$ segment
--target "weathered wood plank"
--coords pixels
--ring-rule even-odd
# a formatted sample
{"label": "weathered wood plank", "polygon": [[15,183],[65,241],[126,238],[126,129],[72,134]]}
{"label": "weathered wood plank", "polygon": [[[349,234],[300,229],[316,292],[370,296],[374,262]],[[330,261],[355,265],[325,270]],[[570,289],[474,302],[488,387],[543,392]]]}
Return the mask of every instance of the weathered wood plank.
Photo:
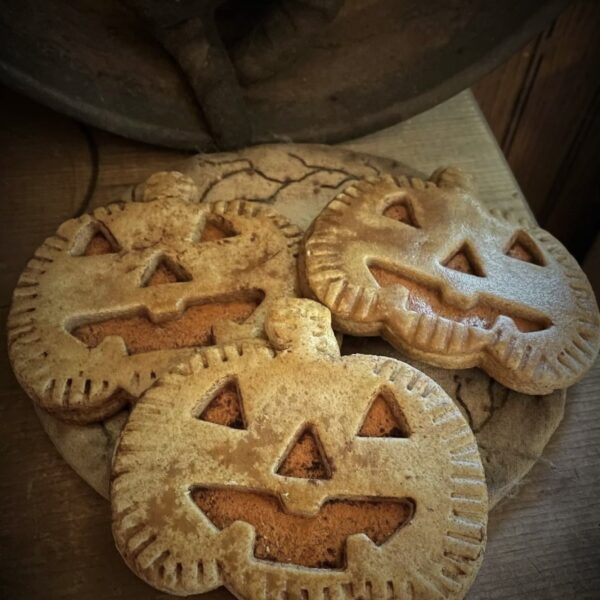
{"label": "weathered wood plank", "polygon": [[93,169],[86,131],[74,121],[61,116],[0,86],[0,149],[0,222],[3,226],[0,238],[0,305],[6,305],[17,278],[30,255],[46,236],[52,233],[61,222],[73,216],[84,206],[93,182]]}
{"label": "weathered wood plank", "polygon": [[546,450],[543,458],[534,468],[514,499],[505,499],[490,516],[488,551],[481,572],[469,597],[490,600],[512,598],[569,598],[586,599],[597,598],[600,584],[600,529],[598,522],[600,511],[600,362],[597,362],[592,372],[569,392],[565,418]]}
{"label": "weathered wood plank", "polygon": [[587,275],[594,290],[597,299],[600,298],[600,230],[598,230],[591,247],[583,263],[583,268]]}
{"label": "weathered wood plank", "polygon": [[97,130],[92,130],[93,141],[97,154],[98,174],[93,193],[88,208],[94,208],[118,200],[124,191],[136,183],[143,180],[156,171],[169,169],[191,154],[186,152],[151,146],[116,136]]}
{"label": "weathered wood plank", "polygon": [[[591,247],[595,237],[600,228],[600,182],[598,178],[600,147],[600,83],[595,95],[582,119],[576,136],[557,174],[541,215],[547,229],[554,232],[565,243],[576,258],[583,260]],[[600,270],[600,263],[596,263],[596,268]],[[600,68],[600,59],[597,66]]]}
{"label": "weathered wood plank", "polygon": [[522,49],[472,87],[473,93],[479,105],[489,124],[496,139],[503,150],[509,146],[518,126],[526,100],[527,90],[534,78],[536,62],[539,58],[538,50],[542,36],[538,36]]}
{"label": "weathered wood plank", "polygon": [[545,202],[552,201],[549,193],[572,144],[576,143],[577,133],[583,116],[589,109],[599,83],[597,74],[600,57],[600,38],[597,31],[600,26],[600,4],[596,2],[577,2],[558,18],[554,26],[547,31],[539,47],[539,66],[517,131],[509,147],[504,150],[518,180],[535,214],[543,215]]}
{"label": "weathered wood plank", "polygon": [[479,82],[474,88],[474,92],[515,175],[540,223],[562,241],[579,260],[583,260],[600,225],[600,189],[597,179],[597,157],[600,152],[600,80],[597,75],[600,63],[600,3],[581,0],[572,3],[556,21],[520,52]]}

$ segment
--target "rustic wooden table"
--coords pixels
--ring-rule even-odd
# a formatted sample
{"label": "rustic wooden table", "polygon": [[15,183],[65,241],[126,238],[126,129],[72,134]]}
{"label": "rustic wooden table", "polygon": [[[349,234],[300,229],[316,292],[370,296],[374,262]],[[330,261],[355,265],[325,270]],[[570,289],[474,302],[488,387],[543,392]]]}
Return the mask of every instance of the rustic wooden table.
{"label": "rustic wooden table", "polygon": [[[43,431],[29,401],[13,377],[6,354],[4,326],[0,362],[0,598],[165,598],[136,578],[123,563],[113,545],[108,503],[87,486],[60,458]],[[469,599],[503,599],[600,598],[600,361],[584,380],[569,391],[565,418],[543,456],[511,499],[505,499],[490,515],[488,552]],[[136,144],[77,124],[0,88],[0,224],[0,316],[5,321],[13,285],[31,253],[60,222],[91,207],[115,199],[129,186],[155,171],[176,165],[186,154]],[[458,164],[475,174],[482,193],[493,199],[500,209],[512,206],[521,194],[470,93],[466,92],[409,122],[347,144],[350,148],[397,159],[427,173],[442,164]],[[226,596],[222,590],[205,595],[206,599]]]}

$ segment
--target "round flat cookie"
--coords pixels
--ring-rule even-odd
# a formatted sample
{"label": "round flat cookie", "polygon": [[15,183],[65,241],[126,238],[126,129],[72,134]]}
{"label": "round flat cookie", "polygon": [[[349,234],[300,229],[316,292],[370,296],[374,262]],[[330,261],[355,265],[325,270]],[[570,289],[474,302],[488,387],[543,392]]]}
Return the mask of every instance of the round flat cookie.
{"label": "round flat cookie", "polygon": [[145,581],[163,591],[183,595],[206,592],[223,584],[239,598],[289,597],[361,597],[463,598],[482,561],[486,537],[487,497],[484,474],[474,436],[460,412],[438,384],[411,367],[394,359],[360,355],[340,357],[327,308],[307,300],[290,299],[275,303],[264,324],[273,349],[256,345],[207,350],[165,376],[137,402],[124,428],[114,456],[111,498],[115,543],[130,568]]}
{"label": "round flat cookie", "polygon": [[591,367],[600,346],[600,314],[589,282],[572,255],[546,231],[532,227],[517,227],[492,217],[474,198],[470,184],[456,168],[436,172],[429,181],[387,176],[351,184],[320,213],[306,236],[301,257],[301,279],[307,293],[331,309],[336,328],[351,335],[379,335],[414,359],[446,368],[465,368],[478,366],[507,387],[528,394],[546,394],[574,383]]}
{"label": "round flat cookie", "polygon": [[83,423],[105,419],[135,399],[169,367],[193,353],[196,348],[262,335],[264,315],[274,299],[297,294],[296,258],[301,231],[269,207],[241,200],[203,204],[187,200],[190,194],[181,192],[145,202],[116,203],[64,223],[37,251],[18,281],[8,321],[10,359],[18,380],[38,406],[61,419]]}

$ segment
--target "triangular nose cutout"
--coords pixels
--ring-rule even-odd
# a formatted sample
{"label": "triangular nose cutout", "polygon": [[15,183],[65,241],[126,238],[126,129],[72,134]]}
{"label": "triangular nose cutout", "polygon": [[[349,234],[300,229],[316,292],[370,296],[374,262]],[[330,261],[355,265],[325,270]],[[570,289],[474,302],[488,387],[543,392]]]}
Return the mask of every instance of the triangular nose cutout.
{"label": "triangular nose cutout", "polygon": [[171,283],[184,282],[191,281],[191,276],[187,273],[183,267],[166,257],[161,257],[155,265],[153,269],[151,268],[147,271],[143,279],[142,287],[147,287]]}
{"label": "triangular nose cutout", "polygon": [[276,473],[283,476],[310,479],[321,479],[325,480],[331,478],[331,468],[324,452],[316,431],[306,425],[301,431],[295,442],[282,461]]}
{"label": "triangular nose cutout", "polygon": [[459,250],[451,255],[442,265],[447,268],[451,269],[475,276],[482,277],[485,275],[474,253],[466,242],[464,243]]}

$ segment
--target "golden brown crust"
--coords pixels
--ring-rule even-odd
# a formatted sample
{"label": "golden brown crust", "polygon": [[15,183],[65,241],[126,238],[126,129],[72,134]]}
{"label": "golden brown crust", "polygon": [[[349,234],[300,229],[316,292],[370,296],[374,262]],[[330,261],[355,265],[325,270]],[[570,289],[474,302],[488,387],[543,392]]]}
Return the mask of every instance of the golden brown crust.
{"label": "golden brown crust", "polygon": [[[295,259],[301,232],[269,207],[241,200],[203,204],[167,197],[156,200],[113,204],[62,224],[55,235],[46,240],[26,267],[16,287],[8,322],[10,359],[19,382],[38,405],[61,418],[77,422],[98,421],[118,411],[124,405],[123,395],[113,395],[120,390],[135,399],[171,365],[191,355],[197,343],[222,343],[261,335],[264,316],[274,298],[296,295]],[[180,341],[171,339],[174,320],[186,315],[188,306],[195,327],[199,318],[209,333],[204,339],[182,333]],[[237,234],[214,241],[202,241],[202,232],[206,224],[227,222]],[[177,272],[176,281],[163,277],[152,279],[152,274],[164,261]],[[109,241],[86,256],[86,246],[98,231]],[[158,339],[165,339],[164,349],[156,349],[151,337],[153,329]],[[213,325],[207,324],[207,311],[220,317]],[[256,309],[247,317],[249,300]],[[212,311],[199,305],[215,304]],[[122,337],[111,335],[122,328]],[[232,312],[232,305],[243,307]],[[142,328],[134,326],[141,319]]]}
{"label": "golden brown crust", "polygon": [[[410,173],[409,169],[390,160],[325,146],[278,144],[247,148],[234,153],[221,153],[191,157],[178,165],[178,170],[188,175],[200,192],[199,201],[230,200],[236,198],[242,189],[246,198],[271,205],[298,226],[308,226],[326,205],[350,182],[383,173],[398,175]],[[511,392],[478,370],[446,370],[421,363],[411,363],[439,383],[452,398],[463,404],[481,442],[480,450],[485,457],[486,476],[491,505],[495,505],[533,465],[560,421],[565,402],[565,390],[540,398]],[[63,457],[104,497],[108,497],[110,467],[105,458],[111,456],[120,427],[113,426],[114,417],[99,424],[84,426],[64,423],[44,412],[40,418]],[[532,226],[532,217],[520,198],[512,195],[501,198],[493,193],[481,197],[482,204],[495,216],[518,226]],[[355,346],[355,352],[389,356],[391,349],[381,338],[362,338]],[[144,199],[160,193],[163,180],[162,174],[156,186],[158,176],[150,178],[155,184],[142,183],[126,199]],[[469,183],[455,173],[443,169],[436,180],[438,184],[469,187]],[[222,238],[218,227],[204,227],[202,239]],[[193,189],[189,183],[179,186],[182,192],[194,197]],[[399,353],[391,356],[406,362],[406,357]]]}
{"label": "golden brown crust", "polygon": [[[369,589],[374,597],[462,598],[472,581],[483,557],[487,516],[487,498],[484,474],[473,434],[457,408],[437,384],[408,365],[392,359],[358,355],[342,358],[334,355],[335,341],[326,308],[305,299],[278,303],[265,325],[278,351],[253,346],[238,352],[226,347],[183,364],[145,394],[136,405],[122,435],[114,457],[111,493],[114,537],[119,550],[132,570],[155,588],[181,595],[205,592],[223,585],[242,598],[263,598],[267,589],[272,596],[361,598]],[[193,490],[226,489],[278,496],[288,514],[315,515],[328,500],[414,500],[415,510],[410,522],[378,546],[364,535],[350,535],[346,541],[344,568],[309,568],[254,557],[254,528],[240,519],[220,530],[194,502]],[[308,424],[318,436],[323,454],[331,468],[331,476],[314,479],[279,475],[276,470]],[[359,435],[367,412],[383,389],[404,416],[410,437],[366,437]],[[198,419],[216,394],[232,377],[236,380],[244,410],[245,428],[241,430]],[[215,495],[204,499],[208,513]]]}
{"label": "golden brown crust", "polygon": [[[348,334],[381,336],[413,358],[447,368],[464,368],[478,365],[507,387],[527,393],[541,394],[570,385],[580,378],[593,362],[600,346],[600,317],[591,287],[579,266],[559,242],[541,228],[519,228],[489,216],[460,184],[461,176],[455,169],[438,173],[435,181],[391,177],[373,178],[348,187],[322,211],[304,240],[302,286],[332,310],[335,325]],[[383,214],[392,205],[403,205],[413,222],[399,221]]]}

